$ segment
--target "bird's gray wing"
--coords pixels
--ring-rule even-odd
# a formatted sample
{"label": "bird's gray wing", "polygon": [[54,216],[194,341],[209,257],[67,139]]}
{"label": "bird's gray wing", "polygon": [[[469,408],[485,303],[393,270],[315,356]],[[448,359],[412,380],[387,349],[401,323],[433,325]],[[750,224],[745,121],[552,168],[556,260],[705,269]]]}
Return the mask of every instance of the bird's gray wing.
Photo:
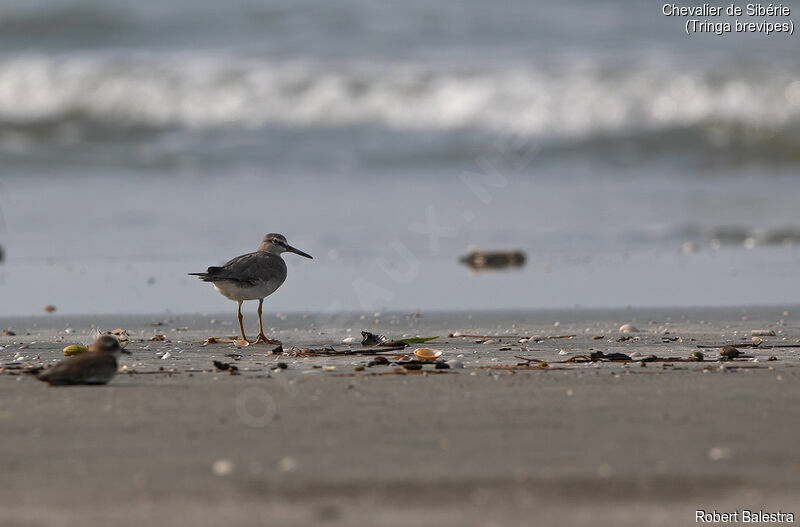
{"label": "bird's gray wing", "polygon": [[286,273],[286,265],[282,258],[278,255],[265,252],[255,252],[239,256],[219,267],[211,267],[200,277],[205,281],[213,282],[218,281],[231,281],[249,285],[254,285],[265,280],[285,279]]}

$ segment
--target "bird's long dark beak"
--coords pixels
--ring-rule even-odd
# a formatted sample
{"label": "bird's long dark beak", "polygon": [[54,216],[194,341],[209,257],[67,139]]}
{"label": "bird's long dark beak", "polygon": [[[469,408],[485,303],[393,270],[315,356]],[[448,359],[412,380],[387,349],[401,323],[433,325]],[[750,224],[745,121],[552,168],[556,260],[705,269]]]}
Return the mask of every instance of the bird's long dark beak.
{"label": "bird's long dark beak", "polygon": [[314,258],[310,255],[293,247],[290,245],[286,244],[285,247],[288,251],[310,259]]}

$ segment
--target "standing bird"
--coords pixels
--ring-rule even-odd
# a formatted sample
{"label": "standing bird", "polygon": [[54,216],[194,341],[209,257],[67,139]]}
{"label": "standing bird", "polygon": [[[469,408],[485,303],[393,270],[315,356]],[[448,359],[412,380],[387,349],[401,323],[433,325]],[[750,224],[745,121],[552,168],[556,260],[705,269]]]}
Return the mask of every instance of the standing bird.
{"label": "standing bird", "polygon": [[262,314],[263,299],[277,290],[285,281],[287,274],[287,268],[281,254],[285,252],[291,252],[307,258],[312,259],[310,255],[295,248],[288,244],[286,238],[280,234],[272,233],[264,236],[257,250],[237,257],[219,267],[210,267],[203,273],[189,273],[189,275],[198,276],[201,280],[213,283],[216,290],[224,296],[238,303],[237,315],[242,341],[247,343],[241,309],[243,300],[259,300],[258,312],[259,324],[259,333],[254,343],[270,343],[263,331]]}
{"label": "standing bird", "polygon": [[35,378],[53,385],[106,384],[116,375],[118,367],[117,361],[120,353],[131,354],[122,348],[118,339],[112,335],[102,335],[94,341],[84,353],[66,359],[39,373]]}

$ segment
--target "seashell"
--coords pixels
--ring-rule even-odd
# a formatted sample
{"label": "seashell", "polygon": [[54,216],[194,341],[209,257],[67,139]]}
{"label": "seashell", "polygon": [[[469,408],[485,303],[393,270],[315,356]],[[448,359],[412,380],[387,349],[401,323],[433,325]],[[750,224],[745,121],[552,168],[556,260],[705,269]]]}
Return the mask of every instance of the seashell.
{"label": "seashell", "polygon": [[756,337],[775,336],[776,335],[774,331],[772,330],[767,329],[765,330],[753,330],[751,331],[751,335],[752,337]]}
{"label": "seashell", "polygon": [[634,333],[639,332],[639,329],[637,328],[633,325],[628,323],[623,325],[619,328],[619,333]]}
{"label": "seashell", "polygon": [[89,349],[87,347],[79,345],[70,345],[63,348],[63,352],[64,356],[72,356],[80,354],[85,352]]}
{"label": "seashell", "polygon": [[376,356],[374,360],[372,360],[367,363],[367,367],[372,367],[382,365],[388,365],[389,363],[388,359],[382,356]]}
{"label": "seashell", "polygon": [[121,347],[124,348],[129,344],[130,340],[128,332],[126,330],[119,328],[110,331],[102,332],[95,328],[92,332],[92,341],[97,340],[100,336],[105,335],[112,335],[116,337],[119,342]]}
{"label": "seashell", "polygon": [[370,332],[365,331],[361,331],[362,337],[361,344],[365,346],[380,345],[386,344],[389,340],[386,336],[382,335],[374,334]]}
{"label": "seashell", "polygon": [[122,348],[126,347],[130,341],[129,335],[127,331],[120,328],[118,328],[106,333],[116,336],[118,339]]}
{"label": "seashell", "polygon": [[704,356],[702,352],[700,351],[695,351],[691,353],[690,353],[688,357],[690,361],[704,361]]}
{"label": "seashell", "polygon": [[730,448],[722,446],[715,446],[710,449],[708,453],[708,458],[713,461],[717,461],[726,459],[730,458],[732,454],[732,450]]}
{"label": "seashell", "polygon": [[227,476],[233,473],[235,469],[235,466],[232,460],[226,459],[219,459],[213,463],[211,468],[212,472],[215,476]]}
{"label": "seashell", "polygon": [[446,363],[450,368],[455,369],[459,369],[464,368],[464,363],[458,360],[448,360],[450,361],[446,361]]}
{"label": "seashell", "polygon": [[350,336],[351,337],[344,338],[342,341],[342,343],[347,344],[349,344],[357,342],[357,341],[356,337]]}
{"label": "seashell", "polygon": [[437,359],[442,355],[442,351],[440,350],[428,348],[420,348],[414,351],[414,355],[420,360],[433,361]]}

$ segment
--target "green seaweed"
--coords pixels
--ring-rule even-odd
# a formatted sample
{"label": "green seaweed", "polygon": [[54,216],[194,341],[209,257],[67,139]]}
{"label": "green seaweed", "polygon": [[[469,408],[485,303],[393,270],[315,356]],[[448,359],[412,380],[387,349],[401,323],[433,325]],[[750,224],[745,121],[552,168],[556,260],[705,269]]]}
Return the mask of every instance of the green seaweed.
{"label": "green seaweed", "polygon": [[420,344],[428,342],[436,339],[440,337],[437,336],[432,337],[418,337],[402,339],[396,342],[400,342],[408,344]]}

